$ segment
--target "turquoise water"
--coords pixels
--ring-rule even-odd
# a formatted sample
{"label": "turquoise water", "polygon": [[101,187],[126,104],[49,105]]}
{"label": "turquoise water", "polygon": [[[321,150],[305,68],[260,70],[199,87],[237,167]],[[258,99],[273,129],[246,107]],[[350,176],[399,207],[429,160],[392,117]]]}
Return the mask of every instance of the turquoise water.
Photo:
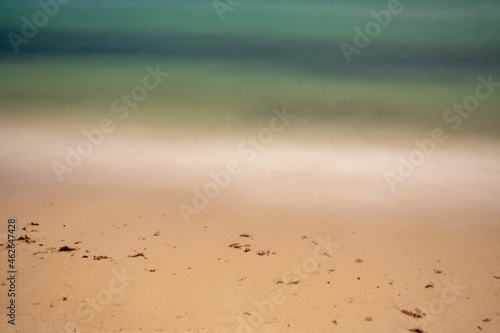
{"label": "turquoise water", "polygon": [[[369,12],[387,9],[389,1],[244,1],[223,14],[224,20],[220,19],[211,1],[92,1],[74,0],[59,6],[59,12],[31,38],[15,53],[7,36],[12,32],[22,37],[23,15],[32,21],[34,14],[41,10],[36,1],[0,1],[0,112],[12,116],[48,115],[61,118],[109,113],[111,102],[141,82],[146,72],[144,67],[158,65],[171,75],[140,104],[130,121],[147,121],[205,125],[257,123],[268,116],[272,109],[286,106],[311,124],[334,125],[339,124],[431,127],[440,125],[445,110],[474,92],[478,75],[500,75],[500,3],[493,1],[401,1],[401,13],[392,15],[391,22],[347,63],[339,45],[342,41],[354,45],[355,27],[361,28],[374,19]],[[469,118],[464,129],[493,133],[499,128],[500,93],[482,102],[479,111]]]}

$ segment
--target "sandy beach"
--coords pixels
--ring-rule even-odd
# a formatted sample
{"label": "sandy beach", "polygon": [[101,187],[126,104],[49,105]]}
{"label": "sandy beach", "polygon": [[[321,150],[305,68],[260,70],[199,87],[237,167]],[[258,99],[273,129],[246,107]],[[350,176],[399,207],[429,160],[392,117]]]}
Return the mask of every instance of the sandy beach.
{"label": "sandy beach", "polygon": [[[392,144],[388,138],[347,140],[344,135],[301,135],[278,135],[249,161],[237,148],[250,137],[245,132],[223,137],[212,133],[149,130],[140,132],[135,128],[123,128],[106,138],[60,183],[51,164],[65,159],[65,146],[78,142],[82,126],[59,128],[55,125],[35,126],[9,124],[1,128],[1,171],[2,271],[7,271],[7,219],[16,218],[17,317],[15,326],[0,322],[2,332],[411,332],[498,332],[500,328],[500,268],[499,181],[500,162],[498,141],[461,137],[448,140],[392,192],[383,175],[398,168],[398,156],[407,156],[414,149],[412,133]],[[229,160],[238,162],[239,169],[226,180],[220,170],[227,170]],[[196,197],[209,183],[217,184],[212,175],[219,175],[220,184],[208,190],[211,197]],[[2,308],[6,304],[9,281],[4,279],[0,287]],[[182,205],[191,209],[187,215],[182,213]]]}
{"label": "sandy beach", "polygon": [[500,6],[499,0],[425,1],[395,0],[250,0],[140,0],[44,0],[0,2],[0,333],[159,333],[465,333],[500,332]]}

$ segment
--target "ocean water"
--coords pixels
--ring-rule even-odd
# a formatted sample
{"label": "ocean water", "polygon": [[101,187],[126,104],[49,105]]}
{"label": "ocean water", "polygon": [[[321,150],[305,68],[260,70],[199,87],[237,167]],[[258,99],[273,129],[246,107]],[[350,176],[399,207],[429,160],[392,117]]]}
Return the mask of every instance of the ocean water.
{"label": "ocean water", "polygon": [[[26,117],[67,120],[99,116],[113,112],[113,102],[142,84],[149,67],[170,73],[133,108],[128,121],[140,124],[221,127],[241,127],[266,121],[274,108],[281,109],[285,107],[311,126],[341,126],[354,129],[361,127],[400,128],[430,128],[442,126],[444,112],[474,93],[480,76],[500,81],[500,4],[496,1],[402,1],[396,6],[390,1],[260,1],[218,1],[115,1],[73,0],[45,8],[54,15],[45,15],[38,1],[0,1],[0,116],[9,118]],[[479,132],[496,135],[500,124],[500,92],[493,92],[462,125],[461,133]],[[340,44],[356,46],[357,28],[371,35],[346,59]],[[398,12],[385,17],[391,6]]]}

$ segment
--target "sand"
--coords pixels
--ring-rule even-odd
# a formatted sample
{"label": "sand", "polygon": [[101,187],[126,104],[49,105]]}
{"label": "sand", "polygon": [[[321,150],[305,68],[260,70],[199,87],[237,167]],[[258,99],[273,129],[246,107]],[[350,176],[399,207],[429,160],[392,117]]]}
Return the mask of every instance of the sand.
{"label": "sand", "polygon": [[[0,286],[1,332],[392,332],[500,332],[500,202],[500,144],[493,139],[457,137],[437,146],[436,151],[392,192],[383,174],[398,169],[398,156],[406,156],[416,148],[412,141],[424,134],[408,134],[396,140],[386,135],[345,139],[343,135],[317,135],[279,134],[250,161],[237,151],[249,133],[198,133],[180,130],[122,128],[104,138],[83,161],[59,182],[50,163],[64,161],[66,144],[74,146],[82,140],[81,125],[23,125],[10,122],[1,126],[0,208],[2,277],[7,272],[7,219],[14,216],[17,221],[16,237],[29,236],[30,242],[17,240],[16,326],[9,325],[5,313],[9,283],[4,277]],[[208,203],[192,204],[196,192],[212,181],[210,174],[226,170],[231,160],[239,163],[239,173],[230,176],[227,186],[213,187]],[[178,208],[190,206],[188,223]],[[58,251],[63,245],[75,250]]]}

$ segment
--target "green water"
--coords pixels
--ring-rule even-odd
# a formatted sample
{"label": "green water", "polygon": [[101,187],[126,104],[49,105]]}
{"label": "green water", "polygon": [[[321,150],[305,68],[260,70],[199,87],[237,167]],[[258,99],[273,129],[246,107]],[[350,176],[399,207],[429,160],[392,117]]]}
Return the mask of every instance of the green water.
{"label": "green water", "polygon": [[[93,1],[73,0],[59,8],[59,12],[15,53],[7,37],[9,31],[21,35],[23,15],[30,19],[40,8],[36,1],[0,1],[0,114],[17,117],[46,116],[52,118],[92,117],[110,113],[112,102],[141,82],[146,73],[145,66],[159,66],[171,75],[137,107],[127,121],[170,124],[217,126],[223,124],[241,126],[266,120],[273,108],[286,107],[312,125],[410,126],[423,128],[442,126],[442,113],[454,103],[461,103],[478,86],[477,76],[492,74],[500,82],[500,4],[496,1],[401,1],[402,12],[392,16],[391,21],[348,65],[339,47],[340,42],[353,44],[354,26],[362,27],[373,19],[369,11],[386,9],[389,1],[243,1],[220,20],[211,1]],[[492,94],[464,124],[463,130],[497,134],[500,123],[500,91]]]}

